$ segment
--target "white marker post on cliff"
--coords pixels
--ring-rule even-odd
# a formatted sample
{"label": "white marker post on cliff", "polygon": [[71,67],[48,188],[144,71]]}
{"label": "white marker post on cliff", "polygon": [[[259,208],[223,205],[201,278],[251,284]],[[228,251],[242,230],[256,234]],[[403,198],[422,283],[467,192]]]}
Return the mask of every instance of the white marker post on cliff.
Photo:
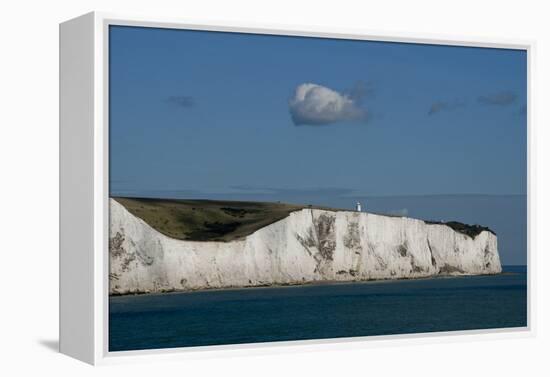
{"label": "white marker post on cliff", "polygon": [[356,204],[356,210],[357,212],[361,212],[361,204],[362,203],[358,202]]}

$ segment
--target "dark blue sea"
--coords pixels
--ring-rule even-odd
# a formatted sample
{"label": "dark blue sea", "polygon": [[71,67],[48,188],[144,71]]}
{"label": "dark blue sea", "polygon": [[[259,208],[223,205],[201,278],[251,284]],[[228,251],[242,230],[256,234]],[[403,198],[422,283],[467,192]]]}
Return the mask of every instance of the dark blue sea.
{"label": "dark blue sea", "polygon": [[204,291],[133,296],[110,297],[109,350],[114,351],[262,342],[395,334],[404,334],[445,331],[521,327],[527,326],[527,272],[525,266],[505,266],[503,274],[488,276],[446,277],[428,279],[331,284]]}

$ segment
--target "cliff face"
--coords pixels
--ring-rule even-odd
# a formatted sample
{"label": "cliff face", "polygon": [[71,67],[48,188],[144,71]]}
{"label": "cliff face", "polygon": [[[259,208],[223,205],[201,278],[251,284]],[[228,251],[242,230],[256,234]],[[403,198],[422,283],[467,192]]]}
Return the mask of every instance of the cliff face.
{"label": "cliff face", "polygon": [[496,235],[484,230],[473,238],[442,224],[427,224],[421,220],[354,212],[305,209],[291,213],[288,217],[258,230],[242,240],[227,242],[205,242],[176,240],[163,235],[129,212],[119,203],[110,198],[110,294],[118,294],[213,288],[256,286],[276,284],[296,284],[319,281],[350,281],[426,277],[442,274],[489,274],[501,272]]}

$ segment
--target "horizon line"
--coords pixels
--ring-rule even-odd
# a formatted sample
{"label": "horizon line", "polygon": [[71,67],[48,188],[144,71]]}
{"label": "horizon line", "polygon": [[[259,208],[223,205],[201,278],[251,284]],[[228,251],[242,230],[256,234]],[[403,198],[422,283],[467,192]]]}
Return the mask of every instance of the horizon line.
{"label": "horizon line", "polygon": [[[350,193],[343,195],[335,195],[335,197],[344,198],[381,198],[404,197],[427,197],[460,196],[490,196],[494,197],[515,196],[527,196],[527,193],[473,193],[441,193],[419,194],[375,194],[371,195],[367,194],[356,194]],[[195,196],[196,195],[269,195],[269,193],[259,191],[257,192],[252,191],[239,193],[232,192],[207,192],[201,193],[201,190],[189,189],[156,189],[134,190],[130,189],[128,190],[115,190],[109,192],[109,196],[126,195],[143,195],[143,193],[172,193],[185,192],[189,194],[194,191]],[[310,190],[314,191],[316,189],[295,189],[298,190]],[[318,190],[327,190],[322,188],[321,188]]]}

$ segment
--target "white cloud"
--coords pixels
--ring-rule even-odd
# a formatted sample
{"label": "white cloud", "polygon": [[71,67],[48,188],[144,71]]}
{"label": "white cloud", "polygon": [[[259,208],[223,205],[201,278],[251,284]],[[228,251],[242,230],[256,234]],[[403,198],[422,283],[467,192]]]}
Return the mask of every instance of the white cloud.
{"label": "white cloud", "polygon": [[335,123],[345,121],[354,121],[365,120],[367,114],[366,110],[359,107],[356,101],[352,97],[323,86],[311,83],[305,83],[299,85],[295,90],[294,96],[289,101],[289,107],[292,118],[295,125],[319,125]]}

